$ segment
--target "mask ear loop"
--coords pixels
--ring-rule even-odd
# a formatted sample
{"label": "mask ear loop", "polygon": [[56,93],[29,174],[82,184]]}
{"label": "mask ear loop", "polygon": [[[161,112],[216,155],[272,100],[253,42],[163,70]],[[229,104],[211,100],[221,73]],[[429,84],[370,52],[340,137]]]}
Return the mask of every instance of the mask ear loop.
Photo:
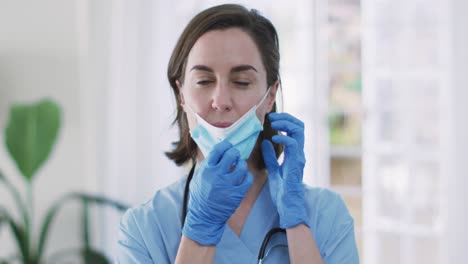
{"label": "mask ear loop", "polygon": [[[278,77],[279,86],[275,97],[275,102],[276,106],[275,108],[275,112],[279,113],[284,112],[284,99],[282,87],[282,82],[279,76]],[[257,105],[260,105],[265,99],[269,93],[271,89],[271,87],[270,85],[266,93],[259,104]]]}
{"label": "mask ear loop", "polygon": [[268,96],[271,90],[271,85],[267,90],[266,92],[260,101],[257,105],[257,107],[263,103],[264,101]]}
{"label": "mask ear loop", "polygon": [[[191,106],[191,105],[186,99],[184,95],[184,98],[185,104],[192,114],[196,114],[196,113]],[[183,85],[181,85],[181,89],[180,90],[184,89],[183,88]],[[182,97],[183,94],[182,91],[180,91]]]}
{"label": "mask ear loop", "polygon": [[255,105],[255,109],[256,108],[255,110],[258,117],[257,111],[259,107],[265,100],[268,96],[271,90],[271,86],[269,86],[266,92],[263,96],[261,100],[260,100],[258,104]]}
{"label": "mask ear loop", "polygon": [[283,112],[284,112],[284,99],[283,95],[282,82],[280,77],[278,76],[279,85],[275,100],[276,104],[276,112],[280,113]]}
{"label": "mask ear loop", "polygon": [[[283,88],[281,78],[278,73],[278,78],[279,86],[276,94],[275,101],[276,106],[275,108],[275,112],[278,113],[283,113],[284,111],[284,96],[282,86]],[[284,152],[283,150],[278,158],[278,161],[281,165],[284,159]],[[286,133],[281,131],[279,131],[280,134],[285,135],[286,135]]]}
{"label": "mask ear loop", "polygon": [[195,116],[196,124],[197,122],[196,126],[197,125],[200,123],[207,123],[207,121],[202,118],[192,107],[190,102],[185,99],[185,104],[187,107],[187,108],[191,113],[191,114]]}

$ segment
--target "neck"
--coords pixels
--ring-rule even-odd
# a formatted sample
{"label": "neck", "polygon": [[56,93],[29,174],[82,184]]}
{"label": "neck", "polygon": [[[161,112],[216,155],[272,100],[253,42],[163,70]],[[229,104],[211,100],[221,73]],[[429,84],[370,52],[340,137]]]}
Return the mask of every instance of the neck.
{"label": "neck", "polygon": [[267,174],[266,169],[260,169],[258,165],[259,163],[259,159],[263,157],[262,156],[256,145],[251,155],[247,161],[248,167],[248,171],[253,175],[254,179],[253,187],[257,184],[260,188],[260,190],[267,178]]}

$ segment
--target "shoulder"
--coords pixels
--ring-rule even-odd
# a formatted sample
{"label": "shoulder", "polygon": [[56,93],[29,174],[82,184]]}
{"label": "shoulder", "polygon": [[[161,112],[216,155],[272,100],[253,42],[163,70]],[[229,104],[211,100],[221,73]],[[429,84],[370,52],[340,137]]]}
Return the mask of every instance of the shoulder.
{"label": "shoulder", "polygon": [[156,259],[163,263],[170,263],[169,259],[175,259],[175,257],[181,234],[181,212],[183,192],[186,179],[182,179],[167,187],[157,191],[153,197],[147,201],[141,204],[127,210],[121,219],[118,238],[118,242],[120,249],[119,257],[123,260],[132,259],[132,262],[147,262],[139,260],[143,260]]}
{"label": "shoulder", "polygon": [[152,198],[145,202],[129,209],[126,212],[122,217],[120,222],[119,241],[120,246],[124,248],[131,249],[139,254],[147,255],[153,259],[166,260],[168,264],[170,259],[175,259],[176,254],[181,235],[181,226],[182,202],[186,178],[184,178],[156,192]]}
{"label": "shoulder", "polygon": [[353,220],[343,199],[340,194],[325,188],[310,187],[306,185],[305,190],[305,195],[306,205],[310,218],[315,221],[311,221],[312,226],[318,227],[323,230],[326,229],[333,229],[337,227],[337,225],[353,225]]}
{"label": "shoulder", "polygon": [[151,230],[155,232],[160,231],[155,229],[161,226],[167,227],[168,226],[180,227],[180,225],[174,225],[174,223],[181,223],[181,215],[183,194],[186,180],[186,176],[176,182],[164,188],[157,191],[152,198],[143,203],[142,203],[127,210],[121,219],[121,226],[133,233],[137,232],[142,234],[142,237],[146,233]]}
{"label": "shoulder", "polygon": [[346,257],[357,259],[357,253],[354,236],[354,221],[341,195],[328,189],[322,188],[317,188],[306,186],[305,191],[306,206],[309,214],[309,226],[315,238],[320,250],[323,254],[322,256],[328,258],[334,252],[335,257],[341,255],[340,251],[346,252]]}
{"label": "shoulder", "polygon": [[179,180],[168,186],[157,191],[156,192],[153,197],[145,202],[131,208],[125,213],[124,217],[132,217],[138,222],[142,224],[152,220],[160,219],[164,215],[170,214],[174,217],[177,212],[177,210],[182,208],[182,201],[186,179],[185,177]]}
{"label": "shoulder", "polygon": [[305,184],[305,193],[306,205],[315,212],[319,214],[324,217],[330,217],[336,214],[349,214],[347,208],[343,199],[340,194],[325,188],[311,187]]}

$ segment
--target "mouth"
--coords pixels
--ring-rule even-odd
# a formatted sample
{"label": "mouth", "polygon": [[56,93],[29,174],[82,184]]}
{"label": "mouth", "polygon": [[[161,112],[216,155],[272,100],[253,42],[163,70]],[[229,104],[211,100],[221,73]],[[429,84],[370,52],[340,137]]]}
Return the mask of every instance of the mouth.
{"label": "mouth", "polygon": [[232,125],[234,123],[230,122],[216,122],[212,124],[214,126],[220,128],[226,128]]}

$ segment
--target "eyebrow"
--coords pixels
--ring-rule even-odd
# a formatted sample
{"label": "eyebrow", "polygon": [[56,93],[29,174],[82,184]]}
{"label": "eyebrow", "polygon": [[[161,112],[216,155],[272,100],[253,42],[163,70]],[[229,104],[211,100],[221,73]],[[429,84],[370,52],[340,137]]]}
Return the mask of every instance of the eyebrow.
{"label": "eyebrow", "polygon": [[[245,71],[252,70],[256,72],[258,72],[256,68],[250,65],[238,65],[240,66],[233,67],[230,71],[231,73],[235,73]],[[209,67],[204,65],[194,65],[191,69],[190,71],[195,70],[211,72],[215,72]]]}

